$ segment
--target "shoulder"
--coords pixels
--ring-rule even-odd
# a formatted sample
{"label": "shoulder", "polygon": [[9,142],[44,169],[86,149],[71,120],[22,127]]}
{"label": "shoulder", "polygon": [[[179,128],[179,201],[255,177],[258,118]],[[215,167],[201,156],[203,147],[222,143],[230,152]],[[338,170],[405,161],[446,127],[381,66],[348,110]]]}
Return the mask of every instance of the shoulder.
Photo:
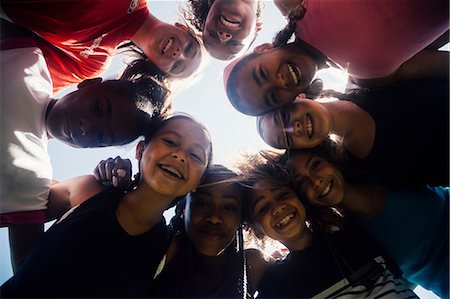
{"label": "shoulder", "polygon": [[245,255],[247,263],[247,267],[248,269],[250,282],[252,287],[256,289],[258,285],[265,273],[269,266],[274,264],[273,262],[269,262],[264,259],[262,252],[256,249],[245,249]]}

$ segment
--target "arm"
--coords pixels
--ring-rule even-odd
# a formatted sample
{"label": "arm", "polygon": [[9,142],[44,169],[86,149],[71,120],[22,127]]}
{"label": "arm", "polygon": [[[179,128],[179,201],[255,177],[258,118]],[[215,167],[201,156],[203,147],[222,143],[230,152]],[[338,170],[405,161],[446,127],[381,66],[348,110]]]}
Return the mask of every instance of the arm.
{"label": "arm", "polygon": [[74,178],[52,185],[48,201],[48,208],[46,216],[46,220],[48,221],[56,219],[63,215],[69,209],[85,201],[96,194],[107,188],[104,186],[95,179],[94,175],[87,175]]}
{"label": "arm", "polygon": [[449,80],[449,52],[426,49],[424,49],[400,66],[395,73],[386,77],[382,78],[363,80],[354,79],[354,82],[359,85],[365,87],[378,87],[401,81],[414,79],[427,78],[434,79]]}

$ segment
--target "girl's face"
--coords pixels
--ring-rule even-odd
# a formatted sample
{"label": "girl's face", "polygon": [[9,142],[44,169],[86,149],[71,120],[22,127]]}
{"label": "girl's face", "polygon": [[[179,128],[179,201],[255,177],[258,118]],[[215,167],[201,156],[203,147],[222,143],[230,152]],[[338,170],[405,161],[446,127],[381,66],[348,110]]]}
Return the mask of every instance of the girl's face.
{"label": "girl's face", "polygon": [[142,179],[153,191],[164,196],[175,197],[184,195],[198,186],[208,164],[211,150],[211,141],[206,131],[196,122],[184,117],[170,120],[155,134],[146,147],[142,155],[141,166]]}
{"label": "girl's face", "polygon": [[307,148],[311,148],[320,144],[323,140],[327,138],[331,131],[331,122],[329,114],[321,104],[315,101],[301,98],[298,98],[292,103],[258,117],[258,130],[263,140],[268,144],[276,148],[280,148],[284,149],[288,148],[292,149]]}
{"label": "girl's face", "polygon": [[289,45],[277,48],[272,48],[269,46],[262,45],[254,51],[260,54],[252,59],[236,73],[237,79],[235,89],[240,99],[239,106],[244,114],[253,115],[261,115],[269,111],[277,108],[285,104],[293,102],[297,95],[303,92],[308,88],[314,77],[317,70],[317,65],[312,57],[300,51],[294,45]]}
{"label": "girl's face", "polygon": [[292,173],[296,190],[312,204],[318,206],[337,206],[343,199],[345,191],[344,188],[344,179],[341,172],[336,167],[320,156],[308,153],[299,153],[289,158],[287,165]]}
{"label": "girl's face", "polygon": [[163,72],[169,75],[169,77],[186,78],[193,74],[198,68],[201,62],[201,51],[199,42],[196,40],[187,27],[179,24],[174,25],[164,24],[153,33],[154,37],[146,49],[143,49],[147,57]]}
{"label": "girl's face", "polygon": [[211,6],[208,12],[203,30],[203,40],[205,47],[210,54],[217,59],[226,60],[233,58],[237,54],[245,47],[247,46],[253,36],[251,33],[255,31],[256,23],[256,15],[253,0],[215,0]]}
{"label": "girl's face", "polygon": [[257,227],[260,230],[272,239],[277,240],[286,245],[292,243],[300,239],[307,230],[306,223],[306,214],[304,206],[291,188],[281,186],[269,181],[261,181],[253,186],[249,200],[250,207],[249,208],[250,217]]}
{"label": "girl's face", "polygon": [[135,92],[130,84],[115,80],[111,80],[103,82],[99,78],[86,80],[81,84],[79,84],[79,89],[56,101],[54,105],[49,111],[46,121],[46,125],[50,136],[54,137],[67,144],[74,147],[103,147],[124,144],[130,142],[139,136],[141,129],[139,124],[141,119],[142,112],[137,109],[135,101]]}
{"label": "girl's face", "polygon": [[199,188],[197,192],[192,192],[187,201],[184,213],[185,228],[189,237],[198,251],[204,255],[209,256],[218,256],[233,240],[241,222],[242,206],[242,196],[241,189],[236,186],[228,184],[224,184],[203,188]]}

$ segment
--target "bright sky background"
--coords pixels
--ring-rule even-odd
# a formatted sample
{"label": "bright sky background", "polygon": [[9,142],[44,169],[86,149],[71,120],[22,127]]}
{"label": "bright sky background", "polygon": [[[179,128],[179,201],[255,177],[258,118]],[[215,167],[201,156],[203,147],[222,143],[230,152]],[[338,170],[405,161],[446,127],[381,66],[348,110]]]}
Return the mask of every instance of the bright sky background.
{"label": "bright sky background", "polygon": [[[232,168],[234,162],[241,152],[255,152],[263,148],[268,148],[256,132],[255,119],[237,112],[229,103],[224,90],[222,78],[223,69],[227,63],[208,57],[200,79],[196,84],[177,94],[174,100],[174,110],[191,114],[207,126],[213,139],[214,157],[214,163],[219,163]],[[63,180],[79,175],[90,174],[100,160],[119,155],[134,161],[135,143],[120,147],[96,149],[75,149],[67,146],[55,140],[51,140],[49,144],[49,150],[54,172],[54,179]],[[264,1],[265,7],[263,11],[263,27],[251,49],[260,44],[271,41],[274,36],[286,23],[272,1]],[[178,8],[180,1],[148,0],[150,12],[164,21],[171,23],[178,21]],[[0,285],[12,275],[8,237],[6,228],[0,228]],[[326,87],[342,90],[347,77],[339,71],[331,72],[326,71],[319,75],[324,81]],[[102,77],[112,79],[123,67],[122,58],[118,57],[114,59],[112,66]],[[428,292],[419,294],[424,298],[432,298],[433,293]],[[58,98],[75,89],[71,88],[66,91],[54,97]],[[136,169],[136,164],[134,163],[132,168]]]}

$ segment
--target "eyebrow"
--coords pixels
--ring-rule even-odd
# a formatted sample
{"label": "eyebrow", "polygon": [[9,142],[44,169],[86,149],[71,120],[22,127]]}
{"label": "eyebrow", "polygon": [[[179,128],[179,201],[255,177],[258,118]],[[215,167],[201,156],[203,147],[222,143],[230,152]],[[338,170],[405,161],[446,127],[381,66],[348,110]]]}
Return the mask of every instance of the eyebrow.
{"label": "eyebrow", "polygon": [[[110,119],[112,115],[112,109],[113,111],[112,104],[112,103],[110,99],[111,98],[105,97],[106,103],[106,113],[107,119]],[[113,131],[111,129],[110,134],[110,146],[113,145],[115,145],[116,139]]]}

